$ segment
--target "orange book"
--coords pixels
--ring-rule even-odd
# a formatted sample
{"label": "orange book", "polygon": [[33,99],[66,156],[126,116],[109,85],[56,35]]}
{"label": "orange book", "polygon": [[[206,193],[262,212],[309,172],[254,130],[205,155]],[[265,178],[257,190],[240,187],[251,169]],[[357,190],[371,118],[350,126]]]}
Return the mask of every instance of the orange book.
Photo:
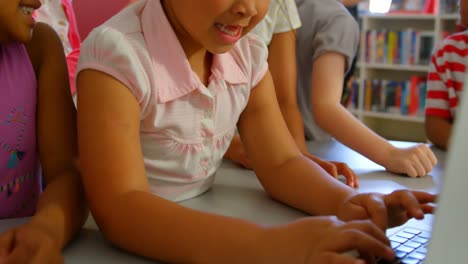
{"label": "orange book", "polygon": [[365,93],[365,99],[364,104],[365,110],[369,111],[371,110],[372,98],[372,83],[370,80],[366,80]]}
{"label": "orange book", "polygon": [[410,79],[409,103],[408,112],[409,115],[416,115],[418,111],[419,107],[419,83],[421,79],[419,76],[412,76]]}

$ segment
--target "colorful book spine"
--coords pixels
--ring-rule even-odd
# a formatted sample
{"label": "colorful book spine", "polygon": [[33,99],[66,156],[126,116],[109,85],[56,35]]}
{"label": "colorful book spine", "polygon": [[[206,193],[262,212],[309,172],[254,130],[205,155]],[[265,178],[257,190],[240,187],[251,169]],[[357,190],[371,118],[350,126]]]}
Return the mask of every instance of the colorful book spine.
{"label": "colorful book spine", "polygon": [[[368,111],[385,112],[393,114],[397,114],[413,116],[424,116],[426,86],[426,77],[414,75],[407,80],[395,80],[379,79],[365,80],[364,99],[364,110]],[[358,88],[356,83],[355,91],[353,97],[351,105],[357,106],[357,94]]]}
{"label": "colorful book spine", "polygon": [[415,30],[411,28],[409,28],[401,31],[387,30],[370,30],[365,34],[366,48],[365,58],[368,63],[389,64],[418,65],[428,65],[428,55],[433,49],[435,40],[433,32]]}

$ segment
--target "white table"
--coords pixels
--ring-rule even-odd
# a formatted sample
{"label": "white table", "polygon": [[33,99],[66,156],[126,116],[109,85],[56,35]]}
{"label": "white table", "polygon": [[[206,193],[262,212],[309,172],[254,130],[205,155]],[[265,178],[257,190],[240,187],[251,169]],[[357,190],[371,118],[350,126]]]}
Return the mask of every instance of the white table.
{"label": "white table", "polygon": [[[182,205],[204,211],[247,219],[260,224],[269,225],[282,224],[304,216],[306,214],[269,199],[252,171],[243,169],[229,162],[224,162],[217,174],[214,184],[211,190],[201,196],[182,202]],[[336,141],[332,140],[324,142],[309,142],[308,146],[311,153],[326,159],[346,162],[358,173],[360,180],[359,192],[379,192],[388,193],[397,189],[415,189],[437,193],[445,166],[445,152],[432,148],[439,160],[438,164],[430,174],[423,178],[410,178],[385,172],[383,168]],[[109,263],[116,264],[133,264],[156,263],[127,253],[113,247],[103,239],[91,218],[86,224],[79,237],[64,250],[65,264],[80,264],[84,263],[95,264]],[[22,223],[25,219],[0,220],[0,232],[12,226]],[[410,146],[414,143],[398,142],[391,142],[399,146]]]}

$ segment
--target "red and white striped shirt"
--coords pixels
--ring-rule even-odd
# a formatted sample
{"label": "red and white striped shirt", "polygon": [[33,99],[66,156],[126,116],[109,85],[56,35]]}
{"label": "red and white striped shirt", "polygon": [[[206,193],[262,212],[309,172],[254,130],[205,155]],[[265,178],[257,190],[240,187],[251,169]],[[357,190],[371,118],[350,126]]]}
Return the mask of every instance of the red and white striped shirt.
{"label": "red and white striped shirt", "polygon": [[452,120],[455,118],[466,74],[466,68],[468,64],[468,30],[448,36],[440,46],[434,50],[431,60],[430,70],[428,77],[428,85],[426,97],[426,116],[436,116]]}

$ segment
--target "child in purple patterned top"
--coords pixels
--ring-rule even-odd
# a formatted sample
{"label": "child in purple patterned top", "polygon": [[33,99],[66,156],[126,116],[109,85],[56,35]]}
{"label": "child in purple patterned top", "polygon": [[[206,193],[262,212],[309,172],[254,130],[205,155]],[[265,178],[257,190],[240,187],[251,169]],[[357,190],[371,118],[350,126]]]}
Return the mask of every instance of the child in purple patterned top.
{"label": "child in purple patterned top", "polygon": [[[26,223],[0,235],[0,263],[59,263],[63,261],[60,253],[62,248],[80,228],[85,219],[86,213],[78,170],[75,161],[77,157],[75,122],[75,112],[69,89],[66,63],[60,40],[52,29],[45,24],[35,23],[31,13],[40,6],[39,0],[11,0],[0,2],[0,219],[23,217],[31,217]],[[42,194],[41,177],[47,186]]]}

